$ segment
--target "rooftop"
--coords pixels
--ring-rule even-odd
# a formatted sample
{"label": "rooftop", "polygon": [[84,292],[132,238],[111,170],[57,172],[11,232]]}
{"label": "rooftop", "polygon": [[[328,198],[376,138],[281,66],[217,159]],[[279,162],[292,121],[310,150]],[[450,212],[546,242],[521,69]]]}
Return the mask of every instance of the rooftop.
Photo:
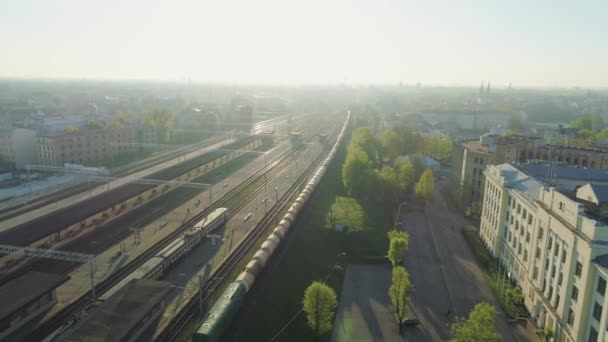
{"label": "rooftop", "polygon": [[79,322],[74,326],[73,330],[69,331],[64,340],[69,341],[118,341],[128,334],[135,325],[155,306],[165,297],[170,290],[170,284],[167,282],[137,279],[132,281],[105,302],[99,305],[90,311],[84,319]]}
{"label": "rooftop", "polygon": [[519,192],[523,196],[532,202],[539,200],[541,192],[545,185],[545,184],[521,171],[511,164],[506,163],[495,166],[507,182],[510,188]]}
{"label": "rooftop", "polygon": [[[487,134],[483,136],[483,138],[489,138],[493,145],[513,145],[524,142],[537,142],[545,138],[517,135],[505,136],[494,134]],[[555,149],[562,151],[577,151],[591,153],[606,153],[608,150],[600,146],[583,148],[584,147],[566,146],[546,144],[537,147],[548,149],[548,148]],[[493,152],[489,152],[488,144],[482,144],[480,139],[465,139],[458,142],[469,150],[474,152],[485,153],[495,153]]]}
{"label": "rooftop", "polygon": [[49,273],[35,272],[29,272],[21,276],[6,283],[0,287],[0,303],[3,303],[0,307],[0,321],[15,311],[54,289],[69,279],[69,276]]}
{"label": "rooftop", "polygon": [[[608,170],[593,168],[582,167],[562,165],[555,165],[554,163],[552,173],[552,179],[556,179],[579,180],[589,182],[608,182]],[[548,179],[550,166],[550,163],[521,163],[516,165],[517,168],[528,175],[544,181]]]}

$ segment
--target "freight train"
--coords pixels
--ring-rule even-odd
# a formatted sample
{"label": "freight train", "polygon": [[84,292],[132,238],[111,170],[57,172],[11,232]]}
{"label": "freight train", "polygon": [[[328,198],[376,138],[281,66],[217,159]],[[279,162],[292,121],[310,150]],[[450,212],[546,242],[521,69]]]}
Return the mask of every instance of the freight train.
{"label": "freight train", "polygon": [[215,303],[207,314],[203,323],[192,335],[192,342],[210,342],[219,341],[224,331],[238,311],[247,293],[282,240],[289,231],[293,224],[295,219],[317,187],[326,171],[328,166],[333,159],[345,135],[351,115],[349,111],[345,122],[331,151],[318,169],[280,222],[246,266],[244,271],[228,287],[222,295]]}

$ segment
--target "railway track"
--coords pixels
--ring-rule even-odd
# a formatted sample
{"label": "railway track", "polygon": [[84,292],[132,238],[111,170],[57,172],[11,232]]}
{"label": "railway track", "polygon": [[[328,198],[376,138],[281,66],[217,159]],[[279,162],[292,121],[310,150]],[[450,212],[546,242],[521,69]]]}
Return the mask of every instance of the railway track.
{"label": "railway track", "polygon": [[[10,207],[0,209],[0,220],[5,220],[42,207],[58,201],[80,192],[84,192],[90,189],[98,186],[98,184],[77,184],[67,188],[56,191],[44,196],[36,198],[30,201],[21,202]],[[111,174],[112,177],[121,177],[167,161],[181,156],[191,152],[196,145],[196,149],[204,148],[218,142],[226,137],[213,137],[192,145],[188,149],[184,149],[182,153],[176,154],[171,152],[149,157],[143,162],[129,168],[122,167],[121,169],[114,170]],[[282,118],[275,118],[257,124],[256,130],[262,131],[265,127],[271,127]]]}
{"label": "railway track", "polygon": [[[291,186],[287,192],[282,197],[266,214],[258,224],[250,231],[229,256],[223,262],[202,289],[204,293],[202,297],[203,305],[212,297],[224,281],[224,278],[230,274],[239,263],[241,259],[251,248],[265,231],[268,226],[272,224],[277,215],[289,204],[294,194],[298,193],[301,187],[325,158],[325,154],[321,153],[307,168]],[[184,328],[197,316],[200,309],[199,296],[193,295],[166,328],[159,334],[155,337],[155,341],[172,341],[178,335],[183,332]]]}
{"label": "railway track", "polygon": [[[189,219],[178,228],[159,241],[146,251],[105,279],[97,284],[95,288],[98,296],[108,290],[168,244],[183,233],[187,229],[217,208],[222,206],[248,186],[257,180],[264,176],[266,170],[262,169],[249,177],[238,186],[228,192],[218,201],[211,205],[200,213]],[[28,340],[41,340],[52,333],[55,329],[70,321],[76,315],[84,310],[91,302],[91,292],[89,290],[78,299],[70,304],[60,311],[52,318],[33,329],[32,333],[25,338]],[[268,166],[267,170],[270,170],[291,156],[296,150],[291,149],[285,152]],[[256,191],[240,202],[240,206],[245,204],[257,195]],[[238,211],[238,206],[234,211]]]}
{"label": "railway track", "polygon": [[[50,194],[17,204],[11,207],[0,209],[0,220],[5,220],[42,207],[61,200],[77,193],[87,191],[91,188],[99,186],[98,184],[89,184],[81,183],[50,193]],[[137,172],[154,165],[159,164],[178,157],[191,151],[189,149],[180,154],[167,154],[151,157],[144,162],[137,165],[131,168],[116,171],[111,173],[111,177],[122,177]],[[224,138],[216,137],[201,142],[197,148],[204,148],[210,145],[218,142]]]}

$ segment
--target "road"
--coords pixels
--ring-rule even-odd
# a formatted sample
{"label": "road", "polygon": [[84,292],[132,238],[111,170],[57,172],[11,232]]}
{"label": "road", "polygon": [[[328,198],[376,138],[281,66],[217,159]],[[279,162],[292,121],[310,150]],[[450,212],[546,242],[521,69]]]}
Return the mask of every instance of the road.
{"label": "road", "polygon": [[471,224],[460,214],[449,210],[441,194],[442,183],[436,185],[435,202],[421,210],[403,213],[401,221],[402,228],[410,234],[409,249],[405,264],[410,274],[414,289],[411,301],[412,306],[421,322],[420,326],[407,328],[405,332],[405,339],[411,341],[436,341],[449,339],[449,325],[456,316],[466,316],[476,304],[483,301],[491,303],[497,307],[497,328],[504,341],[536,341],[532,324],[511,324],[507,322],[505,315],[501,312],[483,273],[462,234],[462,227]]}

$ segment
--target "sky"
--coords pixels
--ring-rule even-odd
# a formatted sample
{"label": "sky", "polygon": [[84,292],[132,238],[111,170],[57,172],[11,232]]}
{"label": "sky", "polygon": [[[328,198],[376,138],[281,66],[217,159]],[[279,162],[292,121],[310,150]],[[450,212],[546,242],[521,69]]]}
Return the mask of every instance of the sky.
{"label": "sky", "polygon": [[608,87],[608,1],[514,0],[421,0],[306,0],[300,1],[278,0],[175,0],[171,1],[139,0],[0,0],[0,77],[43,77],[58,78],[188,80],[208,82],[301,84],[305,83],[392,84],[400,82],[407,84],[477,85],[489,79],[493,85],[534,86],[557,86]]}

